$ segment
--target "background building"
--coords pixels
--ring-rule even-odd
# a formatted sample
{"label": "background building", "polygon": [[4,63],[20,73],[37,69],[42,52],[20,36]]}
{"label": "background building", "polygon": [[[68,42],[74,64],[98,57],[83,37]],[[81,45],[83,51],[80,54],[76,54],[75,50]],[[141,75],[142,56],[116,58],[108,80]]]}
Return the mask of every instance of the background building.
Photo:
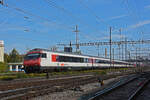
{"label": "background building", "polygon": [[4,41],[2,40],[0,40],[0,62],[4,62]]}
{"label": "background building", "polygon": [[21,71],[25,71],[21,68],[23,68],[23,62],[20,62],[16,63],[8,63],[9,69],[9,71],[20,72]]}

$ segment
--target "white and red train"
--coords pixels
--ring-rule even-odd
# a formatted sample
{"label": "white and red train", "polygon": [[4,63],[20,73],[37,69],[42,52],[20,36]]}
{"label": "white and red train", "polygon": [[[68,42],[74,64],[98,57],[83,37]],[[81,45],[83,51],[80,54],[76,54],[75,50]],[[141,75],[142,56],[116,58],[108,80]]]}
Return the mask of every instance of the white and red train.
{"label": "white and red train", "polygon": [[[70,53],[60,52],[54,52],[49,50],[43,49],[34,49],[32,50],[31,50],[25,55],[23,65],[24,65],[24,69],[26,73],[40,72],[53,71],[70,70],[68,69],[75,70],[93,69],[98,68],[109,68],[110,66],[110,60],[108,59],[103,58],[94,56],[82,55]],[[129,63],[124,61],[114,60],[111,63],[111,67],[133,67],[133,65]]]}

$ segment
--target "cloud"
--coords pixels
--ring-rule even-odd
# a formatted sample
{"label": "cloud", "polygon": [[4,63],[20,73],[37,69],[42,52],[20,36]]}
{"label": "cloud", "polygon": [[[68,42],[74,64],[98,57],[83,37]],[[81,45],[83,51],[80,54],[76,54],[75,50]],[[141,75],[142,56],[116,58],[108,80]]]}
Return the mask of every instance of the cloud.
{"label": "cloud", "polygon": [[[116,39],[125,38],[125,35],[116,34],[112,34],[112,39]],[[109,40],[110,38],[110,36],[105,36],[107,37],[101,37],[101,40]]]}
{"label": "cloud", "polygon": [[129,15],[122,15],[118,16],[114,16],[108,19],[109,20],[114,20],[122,18],[127,16]]}
{"label": "cloud", "polygon": [[110,4],[114,1],[110,0],[84,0],[87,2],[91,5],[92,4],[96,5],[105,4]]}
{"label": "cloud", "polygon": [[150,7],[150,5],[148,5],[143,8],[149,9]]}
{"label": "cloud", "polygon": [[140,27],[141,27],[145,25],[150,24],[150,20],[144,20],[146,21],[141,21],[133,25],[131,25],[127,28],[123,30],[127,30],[125,31],[133,29]]}
{"label": "cloud", "polygon": [[[93,41],[97,40],[99,41],[102,40],[109,40],[110,38],[110,36],[99,36],[92,38],[89,36],[85,36],[86,38],[90,40],[95,40]],[[112,34],[112,39],[116,39],[125,38],[127,36],[123,35],[117,34]]]}
{"label": "cloud", "polygon": [[73,30],[73,27],[70,27],[70,25],[58,23],[59,22],[54,22],[50,23],[50,22],[45,21],[40,23],[42,26],[43,27],[50,29],[56,30],[60,29],[58,30],[63,29],[64,29],[67,30],[65,29],[69,30]]}
{"label": "cloud", "polygon": [[1,30],[2,31],[23,31],[29,29],[26,27],[22,26],[10,25],[6,25],[2,27]]}

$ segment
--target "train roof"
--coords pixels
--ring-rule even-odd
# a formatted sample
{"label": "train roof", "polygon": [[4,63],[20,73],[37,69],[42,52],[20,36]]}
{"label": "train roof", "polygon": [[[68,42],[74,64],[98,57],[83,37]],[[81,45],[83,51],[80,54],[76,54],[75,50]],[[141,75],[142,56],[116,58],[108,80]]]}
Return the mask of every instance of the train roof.
{"label": "train roof", "polygon": [[[94,57],[103,59],[108,60],[110,59],[108,58],[101,57],[89,55],[81,54],[73,52],[68,52],[58,51],[54,51],[46,49],[38,48],[36,48],[31,50],[28,52],[37,51],[44,51],[57,53],[68,54],[74,55],[83,56]],[[113,59],[118,62],[122,62],[129,63],[126,61],[124,61]]]}

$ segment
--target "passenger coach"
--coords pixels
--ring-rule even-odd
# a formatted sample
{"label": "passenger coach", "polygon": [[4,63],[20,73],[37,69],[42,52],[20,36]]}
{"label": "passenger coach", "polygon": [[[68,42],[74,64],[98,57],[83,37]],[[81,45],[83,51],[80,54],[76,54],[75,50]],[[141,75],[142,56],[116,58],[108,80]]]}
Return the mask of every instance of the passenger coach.
{"label": "passenger coach", "polygon": [[[106,68],[110,67],[110,60],[108,59],[92,56],[82,55],[70,53],[58,52],[54,52],[49,50],[43,49],[32,49],[34,50],[30,50],[25,56],[23,66],[24,64],[24,69],[26,73],[39,72],[54,71],[71,70],[80,70],[89,69],[102,68]],[[130,63],[123,61],[115,60],[111,62],[112,67],[132,67],[132,64],[128,64]]]}

